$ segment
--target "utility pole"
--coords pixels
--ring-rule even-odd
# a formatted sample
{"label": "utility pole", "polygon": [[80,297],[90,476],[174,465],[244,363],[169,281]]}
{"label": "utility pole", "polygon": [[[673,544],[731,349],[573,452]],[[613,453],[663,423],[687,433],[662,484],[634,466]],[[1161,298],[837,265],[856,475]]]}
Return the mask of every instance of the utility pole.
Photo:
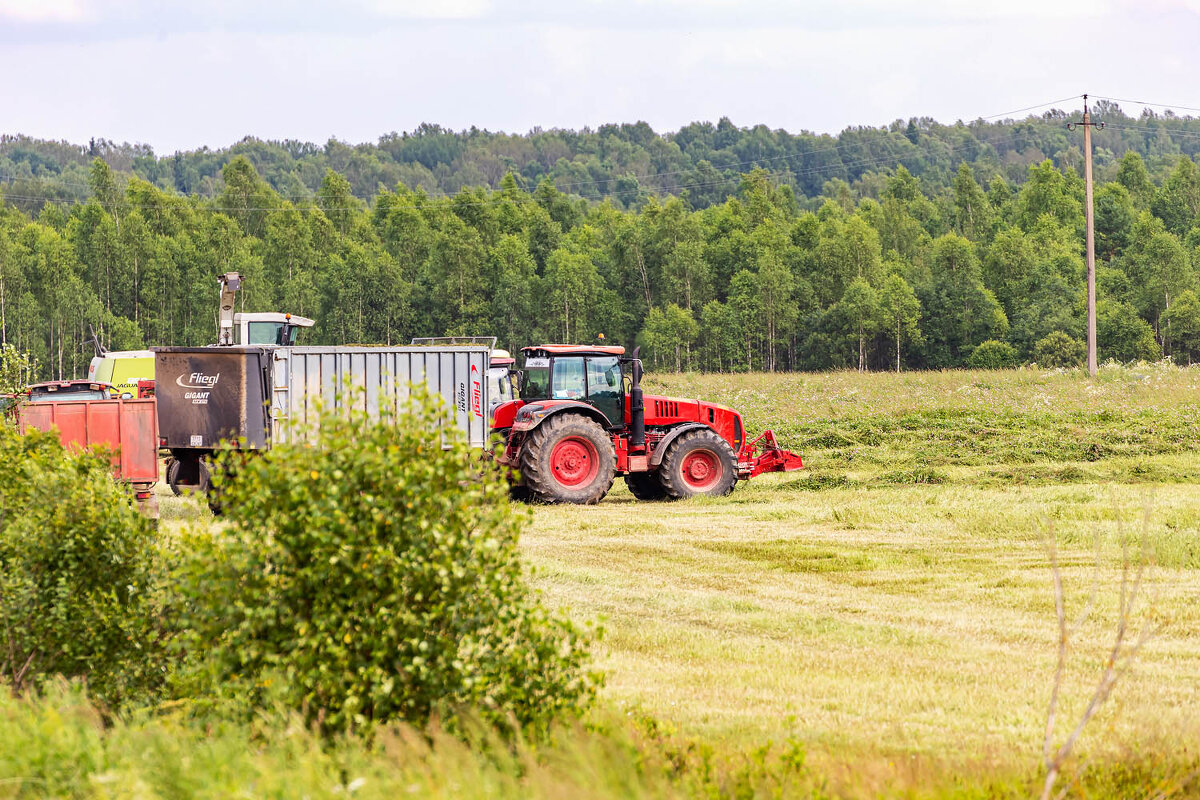
{"label": "utility pole", "polygon": [[1088,370],[1091,377],[1097,376],[1097,327],[1096,302],[1093,195],[1092,158],[1091,129],[1095,127],[1104,128],[1104,122],[1092,123],[1087,104],[1087,94],[1083,94],[1084,105],[1082,122],[1067,123],[1067,129],[1073,131],[1077,127],[1083,127],[1085,168],[1085,212],[1086,234],[1087,290],[1087,326]]}

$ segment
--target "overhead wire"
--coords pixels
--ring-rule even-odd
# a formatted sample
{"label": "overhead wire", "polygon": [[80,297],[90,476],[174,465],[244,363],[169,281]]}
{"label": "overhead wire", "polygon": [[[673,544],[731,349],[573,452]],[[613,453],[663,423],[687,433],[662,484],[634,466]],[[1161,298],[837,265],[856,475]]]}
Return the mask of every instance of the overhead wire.
{"label": "overhead wire", "polygon": [[1117,98],[1098,95],[1088,95],[1092,98],[1106,100],[1121,103],[1130,103],[1144,106],[1171,109],[1177,109],[1200,112],[1200,107],[1193,107],[1177,104],[1173,104],[1155,103],[1147,101]]}
{"label": "overhead wire", "polygon": [[1074,95],[1068,97],[1018,109],[1012,110],[989,116],[976,117],[975,119],[987,120],[1010,116],[1010,115],[1054,105],[1071,100],[1083,98],[1083,95]]}
{"label": "overhead wire", "polygon": [[1138,131],[1150,133],[1159,133],[1171,136],[1176,136],[1184,138],[1200,138],[1200,132],[1180,130],[1167,127],[1128,125],[1119,123],[1105,122],[1105,127],[1109,129]]}

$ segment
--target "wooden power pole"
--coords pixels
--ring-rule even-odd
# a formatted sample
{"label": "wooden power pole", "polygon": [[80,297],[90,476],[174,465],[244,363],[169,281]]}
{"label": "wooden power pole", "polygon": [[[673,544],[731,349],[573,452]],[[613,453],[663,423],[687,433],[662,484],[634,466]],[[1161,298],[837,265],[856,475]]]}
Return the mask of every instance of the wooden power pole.
{"label": "wooden power pole", "polygon": [[1092,156],[1091,129],[1095,127],[1104,128],[1104,122],[1092,123],[1087,104],[1087,95],[1083,94],[1084,105],[1082,122],[1068,123],[1067,128],[1072,131],[1077,127],[1082,127],[1084,136],[1086,251],[1087,275],[1087,338],[1089,375],[1095,377],[1097,373],[1097,328],[1093,197]]}

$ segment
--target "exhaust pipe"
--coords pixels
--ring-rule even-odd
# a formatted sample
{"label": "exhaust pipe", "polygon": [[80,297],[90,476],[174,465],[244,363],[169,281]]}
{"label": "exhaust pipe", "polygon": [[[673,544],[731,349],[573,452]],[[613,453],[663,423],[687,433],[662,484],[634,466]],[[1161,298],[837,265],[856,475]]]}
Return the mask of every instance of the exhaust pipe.
{"label": "exhaust pipe", "polygon": [[630,439],[630,449],[644,449],[645,443],[645,419],[643,393],[640,383],[642,375],[642,365],[640,359],[640,346],[634,348],[632,355],[632,376],[630,394],[630,422],[631,426]]}

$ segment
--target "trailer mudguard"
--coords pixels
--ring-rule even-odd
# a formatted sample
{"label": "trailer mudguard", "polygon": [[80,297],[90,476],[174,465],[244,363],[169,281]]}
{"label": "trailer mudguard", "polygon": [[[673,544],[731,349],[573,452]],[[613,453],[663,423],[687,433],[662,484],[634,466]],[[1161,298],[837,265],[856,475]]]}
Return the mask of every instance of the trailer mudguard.
{"label": "trailer mudguard", "polygon": [[701,429],[707,429],[712,430],[709,426],[702,423],[685,423],[669,430],[666,436],[658,443],[650,460],[650,464],[651,468],[659,466],[670,444],[682,434],[692,430]]}

